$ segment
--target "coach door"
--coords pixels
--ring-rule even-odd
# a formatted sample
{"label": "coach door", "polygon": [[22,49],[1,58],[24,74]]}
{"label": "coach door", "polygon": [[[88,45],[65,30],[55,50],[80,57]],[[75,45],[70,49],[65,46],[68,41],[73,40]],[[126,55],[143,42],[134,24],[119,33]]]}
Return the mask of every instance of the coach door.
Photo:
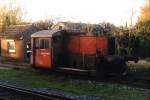
{"label": "coach door", "polygon": [[51,50],[51,38],[36,38],[35,41],[35,49],[36,47],[35,52],[35,62],[36,66],[37,66],[45,68],[51,68],[52,66],[52,60],[51,53],[52,55]]}

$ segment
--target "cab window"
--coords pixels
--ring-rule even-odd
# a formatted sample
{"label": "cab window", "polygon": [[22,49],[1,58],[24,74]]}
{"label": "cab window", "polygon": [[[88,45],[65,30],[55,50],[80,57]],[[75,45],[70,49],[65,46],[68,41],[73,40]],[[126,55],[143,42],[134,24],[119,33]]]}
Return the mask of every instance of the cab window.
{"label": "cab window", "polygon": [[35,38],[35,48],[38,49],[39,47],[39,38]]}
{"label": "cab window", "polygon": [[40,49],[49,49],[50,47],[49,39],[40,39]]}

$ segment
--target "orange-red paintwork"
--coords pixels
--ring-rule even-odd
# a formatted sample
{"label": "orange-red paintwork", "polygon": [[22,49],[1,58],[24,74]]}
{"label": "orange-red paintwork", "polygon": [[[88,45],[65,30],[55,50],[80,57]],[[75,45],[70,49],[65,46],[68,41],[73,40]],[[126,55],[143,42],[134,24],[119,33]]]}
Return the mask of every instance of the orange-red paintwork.
{"label": "orange-red paintwork", "polygon": [[51,49],[36,49],[35,58],[35,65],[38,66],[45,68],[51,68],[52,66],[52,60]]}
{"label": "orange-red paintwork", "polygon": [[103,51],[102,52],[103,55],[107,55],[108,46],[107,43],[107,37],[103,37],[87,36],[72,36],[71,35],[70,40],[67,46],[69,52],[79,54],[91,55],[96,54],[96,49],[99,48]]}
{"label": "orange-red paintwork", "polygon": [[70,36],[70,39],[68,45],[67,43],[67,48],[69,52],[79,54],[80,52],[80,40],[79,36]]}
{"label": "orange-red paintwork", "polygon": [[108,43],[106,35],[105,37],[97,37],[96,41],[97,39],[96,46],[96,47],[101,49],[102,50],[102,54],[106,56],[107,54],[108,56]]}
{"label": "orange-red paintwork", "polygon": [[80,53],[86,55],[91,55],[95,54],[96,50],[96,37],[85,36],[81,36],[80,39]]}

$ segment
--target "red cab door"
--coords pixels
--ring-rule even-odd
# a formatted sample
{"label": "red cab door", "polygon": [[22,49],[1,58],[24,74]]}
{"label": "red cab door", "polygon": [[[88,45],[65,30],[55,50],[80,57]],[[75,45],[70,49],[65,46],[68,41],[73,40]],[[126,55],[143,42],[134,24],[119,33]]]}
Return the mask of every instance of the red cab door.
{"label": "red cab door", "polygon": [[35,42],[36,47],[35,54],[35,65],[39,67],[46,68],[47,68],[51,69],[52,67],[52,57],[51,53],[52,55],[51,44],[51,38],[40,38],[35,40],[36,44]]}

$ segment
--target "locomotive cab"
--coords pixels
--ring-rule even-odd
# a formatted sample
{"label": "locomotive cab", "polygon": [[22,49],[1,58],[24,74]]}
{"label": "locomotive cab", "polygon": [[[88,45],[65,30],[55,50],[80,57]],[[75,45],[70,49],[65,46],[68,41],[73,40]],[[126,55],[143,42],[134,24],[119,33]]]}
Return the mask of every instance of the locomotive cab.
{"label": "locomotive cab", "polygon": [[[58,58],[57,56],[59,53],[60,48],[59,47],[58,40],[54,40],[56,39],[51,37],[53,37],[53,33],[57,33],[56,32],[48,30],[44,30],[37,32],[31,35],[31,52],[32,50],[30,62],[34,67],[38,67],[42,68],[51,69],[55,66],[56,66],[56,63],[58,63]],[[57,35],[59,34],[54,34]]]}

